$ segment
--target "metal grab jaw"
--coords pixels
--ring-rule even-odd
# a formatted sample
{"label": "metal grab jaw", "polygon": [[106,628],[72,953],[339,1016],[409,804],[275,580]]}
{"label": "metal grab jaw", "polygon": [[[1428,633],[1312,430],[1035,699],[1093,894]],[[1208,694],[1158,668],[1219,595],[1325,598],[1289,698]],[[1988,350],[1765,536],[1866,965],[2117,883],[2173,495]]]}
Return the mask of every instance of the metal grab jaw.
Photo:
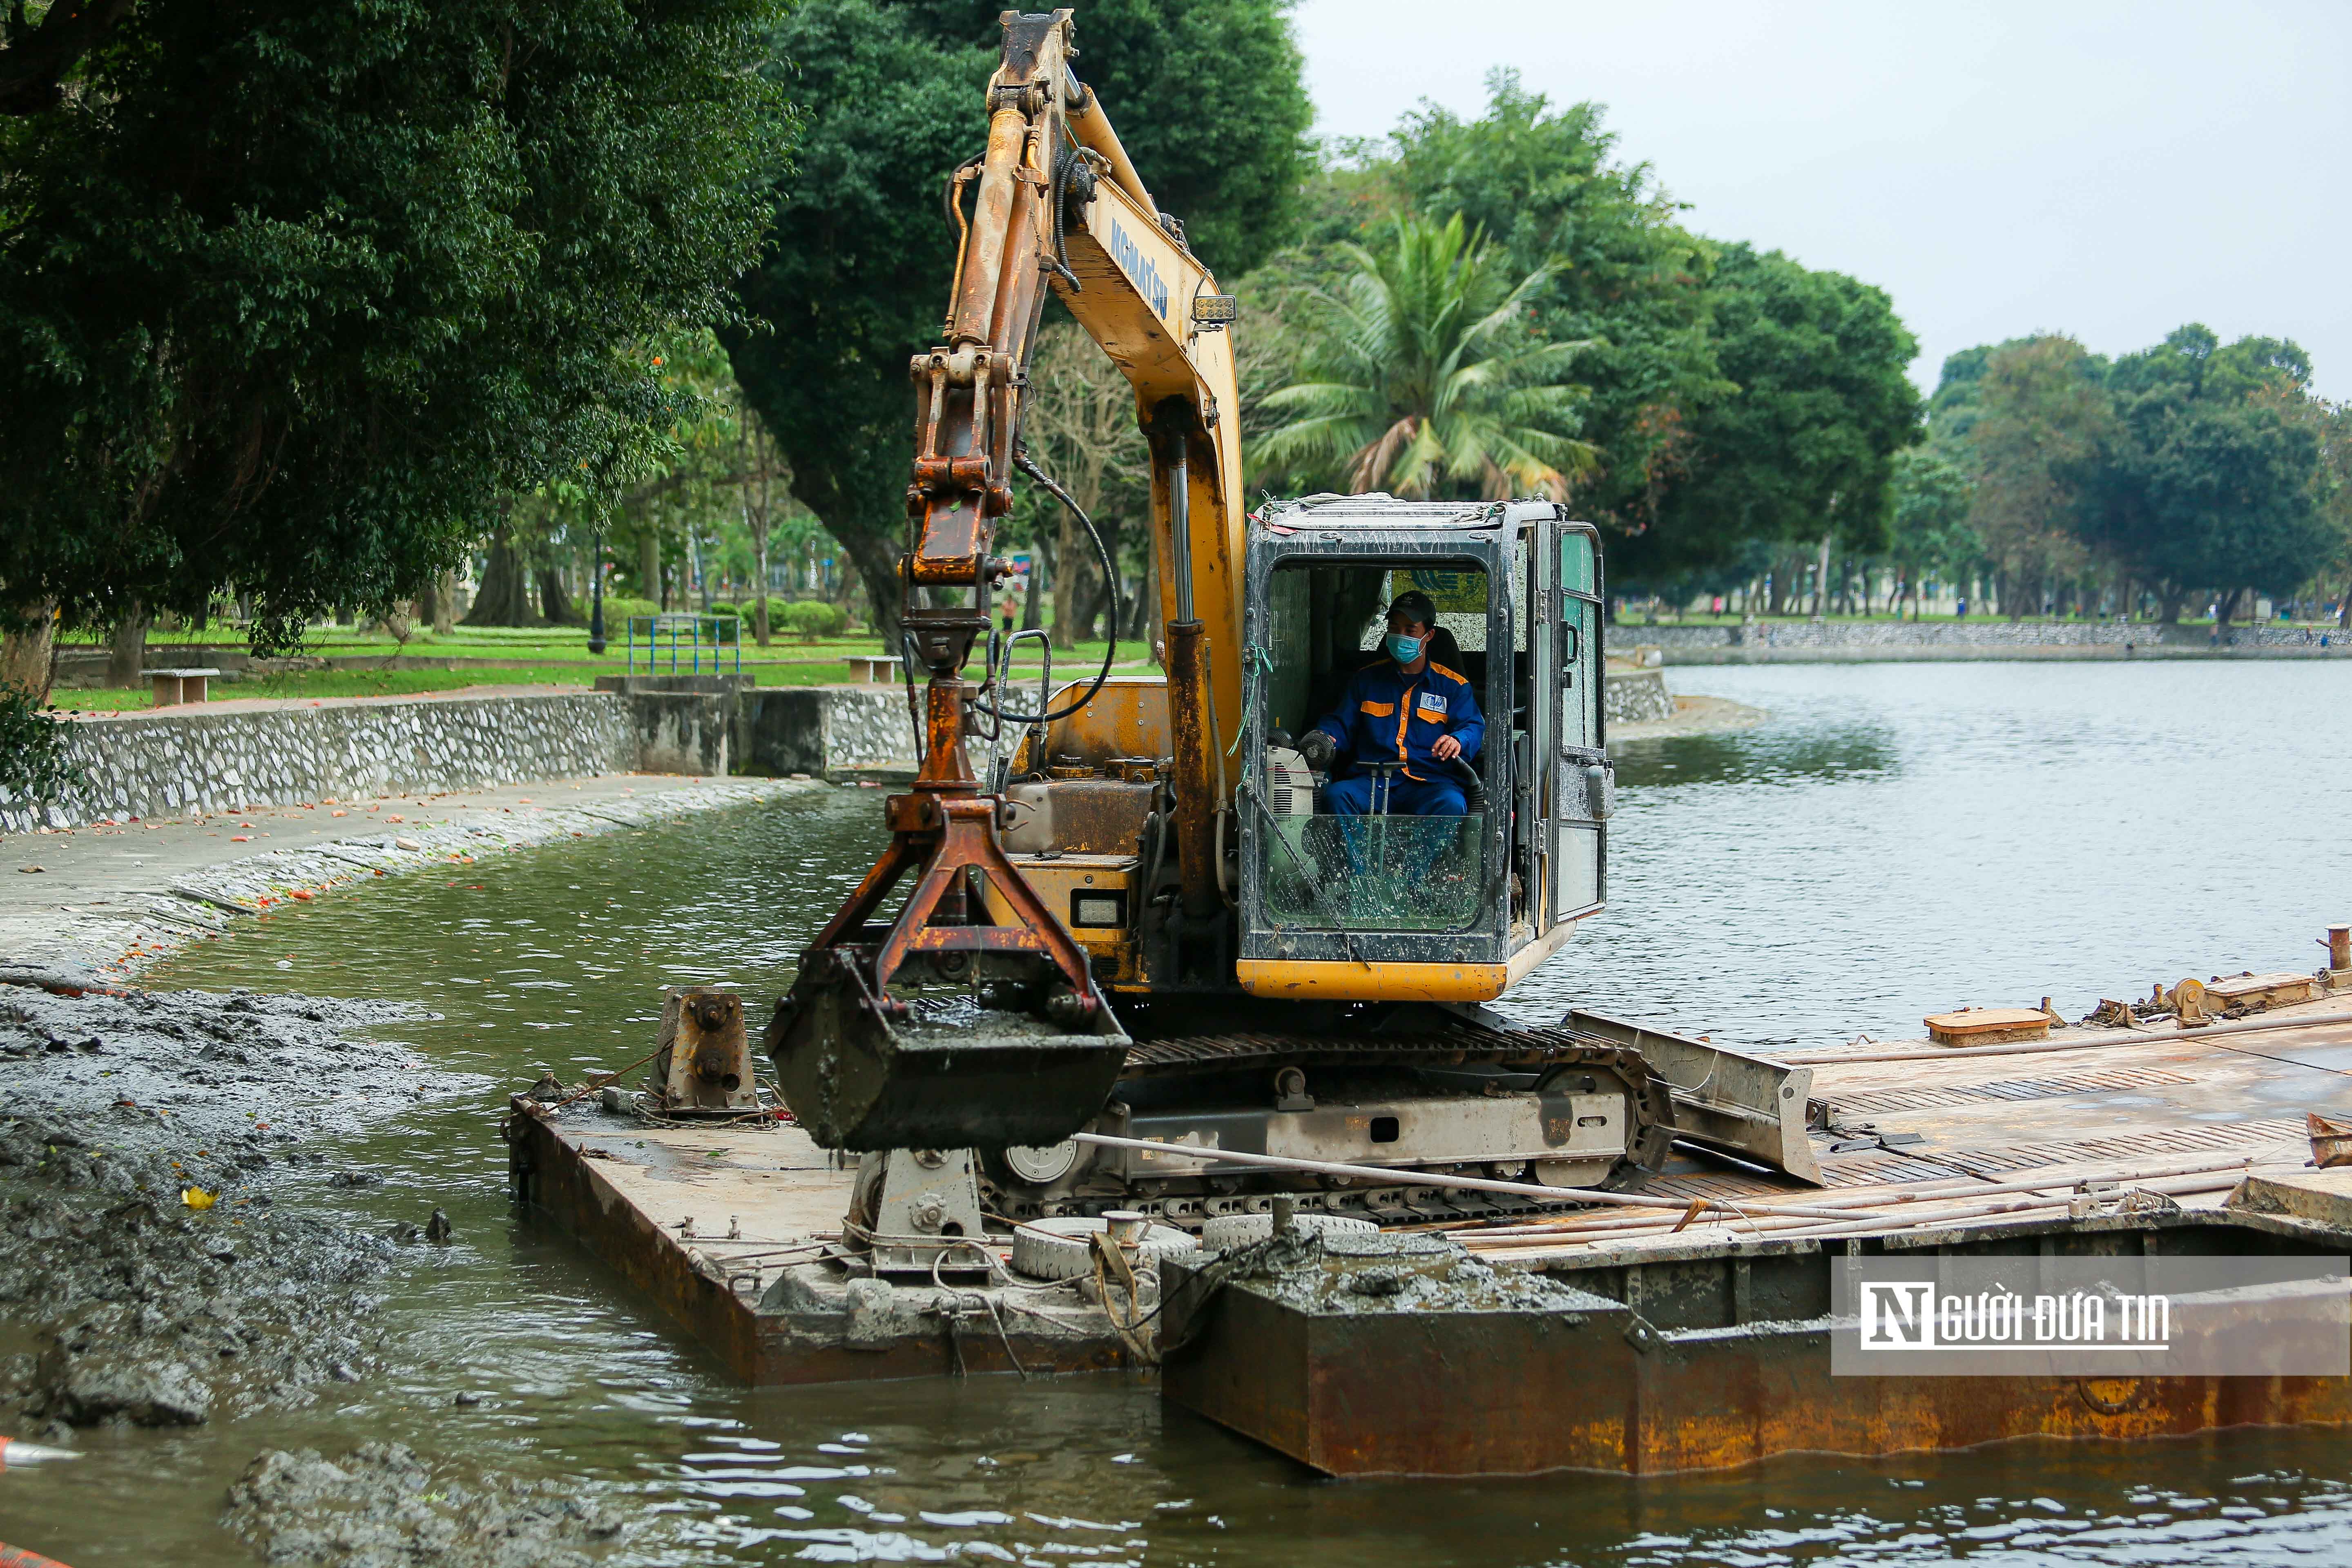
{"label": "metal grab jaw", "polygon": [[[1087,953],[1007,859],[997,838],[998,798],[982,793],[964,752],[964,716],[972,690],[959,676],[988,620],[989,595],[1013,565],[992,552],[998,521],[1010,511],[1022,395],[1049,279],[1077,280],[1060,260],[1069,208],[1071,143],[1087,138],[1117,147],[1106,122],[1072,126],[1077,84],[1071,71],[1071,15],[1003,13],[1002,63],[988,83],[989,135],[969,200],[951,198],[961,238],[940,342],[908,362],[919,397],[913,465],[906,493],[910,547],[898,564],[908,657],[929,671],[921,768],[910,792],[888,801],[891,843],[845,908],[806,950],[793,989],[780,1002],[767,1037],[787,1104],[819,1144],[854,1150],[951,1150],[1059,1142],[1100,1110],[1122,1066],[1129,1043],[1093,981]],[[965,989],[961,1011],[892,994],[900,981]],[[916,880],[895,921],[872,924],[885,900],[911,872]],[[1121,187],[1146,213],[1156,211],[1120,153]]]}
{"label": "metal grab jaw", "polygon": [[[929,665],[926,755],[912,791],[887,802],[892,841],[847,903],[803,953],[796,984],[779,1003],[766,1039],[787,1106],[819,1145],[858,1151],[1001,1147],[1059,1142],[1101,1110],[1130,1044],[1094,983],[1087,953],[1008,861],[997,837],[998,799],[980,794],[964,752],[961,725],[969,689],[956,673],[984,621],[956,612],[911,612],[907,618],[916,647]],[[966,986],[973,1000],[961,1005],[903,1001],[890,994],[893,981],[912,972],[934,983]],[[871,923],[885,900],[911,871],[918,880],[892,924]]]}

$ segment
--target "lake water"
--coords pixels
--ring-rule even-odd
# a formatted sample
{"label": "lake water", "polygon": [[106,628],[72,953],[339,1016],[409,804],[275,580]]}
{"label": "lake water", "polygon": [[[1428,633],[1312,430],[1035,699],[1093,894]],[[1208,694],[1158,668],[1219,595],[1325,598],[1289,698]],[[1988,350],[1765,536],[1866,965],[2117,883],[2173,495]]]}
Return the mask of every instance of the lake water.
{"label": "lake water", "polygon": [[[446,1208],[459,1241],[427,1254],[385,1310],[396,1370],[268,1418],[181,1432],[94,1431],[81,1464],[0,1475],[0,1539],[32,1541],[69,1563],[244,1563],[251,1559],[215,1526],[224,1488],[261,1447],[345,1447],[368,1436],[612,1495],[636,1521],[614,1562],[666,1565],[819,1561],[1344,1564],[2298,1563],[2352,1559],[2352,1450],[2332,1431],[2238,1432],[2143,1446],[2030,1442],[1872,1463],[1790,1458],[1730,1474],[1647,1480],[1567,1476],[1500,1483],[1332,1483],[1161,1403],[1148,1385],[1117,1376],[1023,1383],[1012,1378],[753,1393],[734,1386],[623,1283],[506,1202],[495,1121],[503,1094],[424,1107],[341,1152],[385,1184],[300,1194],[371,1226]],[[1623,748],[1610,910],[1510,1002],[1522,1016],[1552,1017],[1571,1002],[1758,1043],[1820,1044],[1858,1034],[1915,1033],[1926,1009],[2054,998],[2069,1012],[2180,975],[2312,966],[2320,925],[2352,916],[2350,670],[2281,664],[1814,666],[1674,671],[1674,685],[1770,709],[1763,728]],[[398,1031],[436,1060],[520,1084],[551,1063],[568,1079],[644,1053],[665,984],[724,980],[763,1000],[786,984],[794,954],[860,875],[879,841],[878,791],[834,792],[383,883],[257,920],[170,962],[152,983],[415,998],[444,1016]]]}

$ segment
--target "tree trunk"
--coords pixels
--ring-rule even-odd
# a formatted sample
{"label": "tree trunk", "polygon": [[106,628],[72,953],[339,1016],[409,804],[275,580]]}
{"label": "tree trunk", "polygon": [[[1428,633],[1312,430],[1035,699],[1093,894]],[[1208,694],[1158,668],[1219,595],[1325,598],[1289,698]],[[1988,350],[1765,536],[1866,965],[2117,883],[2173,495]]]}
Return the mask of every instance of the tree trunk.
{"label": "tree trunk", "polygon": [[1820,543],[1816,564],[1812,616],[1816,619],[1824,618],[1829,602],[1827,595],[1829,569],[1832,552],[1832,536],[1826,530]]}
{"label": "tree trunk", "polygon": [[457,580],[455,570],[446,570],[439,575],[433,595],[431,626],[435,636],[444,636],[453,632],[456,625]]}
{"label": "tree trunk", "polygon": [[1116,628],[1116,607],[1107,605],[1107,584],[1103,583],[1098,573],[1089,573],[1077,584],[1073,595],[1076,601],[1073,626],[1074,641],[1093,641],[1098,626],[1108,613],[1113,634]]}
{"label": "tree trunk", "polygon": [[902,550],[894,537],[887,538],[860,531],[835,534],[866,592],[874,629],[880,637],[886,650],[895,653],[900,646],[900,583],[898,562]]}
{"label": "tree trunk", "polygon": [[753,559],[754,580],[752,629],[756,644],[762,648],[770,646],[772,634],[768,608],[770,573],[769,525],[763,521],[751,527]]}
{"label": "tree trunk", "polygon": [[554,565],[541,565],[537,569],[540,605],[542,616],[551,625],[582,625],[583,618],[560,571]]}
{"label": "tree trunk", "polygon": [[1065,508],[1055,543],[1054,561],[1052,644],[1058,649],[1073,647],[1080,636],[1077,622],[1081,589],[1093,574],[1086,569],[1086,542],[1076,519]]}
{"label": "tree trunk", "polygon": [[134,596],[130,601],[124,615],[115,623],[110,636],[109,684],[115,687],[136,687],[142,679],[146,640],[150,621],[143,603]]}
{"label": "tree trunk", "polygon": [[0,685],[16,687],[28,693],[37,706],[47,704],[53,682],[56,619],[55,604],[52,600],[19,608],[28,624],[26,629],[0,635]]}
{"label": "tree trunk", "polygon": [[2161,586],[2158,596],[2158,621],[2160,625],[2171,626],[2179,624],[2181,606],[2185,597],[2185,590],[2168,583]]}
{"label": "tree trunk", "polygon": [[1145,647],[1147,658],[1156,663],[1161,658],[1160,648],[1163,638],[1163,614],[1160,586],[1160,574],[1156,542],[1147,534],[1144,546],[1144,570],[1138,634]]}
{"label": "tree trunk", "polygon": [[638,550],[639,597],[658,603],[661,597],[661,563],[658,537],[649,526],[640,536]]}
{"label": "tree trunk", "polygon": [[2352,628],[2352,580],[2347,580],[2345,589],[2339,596],[2339,605],[2337,622],[2340,628]]}
{"label": "tree trunk", "polygon": [[526,626],[540,624],[541,617],[531,603],[531,586],[527,567],[513,545],[509,530],[501,526],[492,535],[479,591],[464,624],[479,626]]}
{"label": "tree trunk", "polygon": [[1044,624],[1042,619],[1045,581],[1052,572],[1050,550],[1043,531],[1031,550],[1032,559],[1025,590],[1022,626],[1023,630],[1038,630]]}

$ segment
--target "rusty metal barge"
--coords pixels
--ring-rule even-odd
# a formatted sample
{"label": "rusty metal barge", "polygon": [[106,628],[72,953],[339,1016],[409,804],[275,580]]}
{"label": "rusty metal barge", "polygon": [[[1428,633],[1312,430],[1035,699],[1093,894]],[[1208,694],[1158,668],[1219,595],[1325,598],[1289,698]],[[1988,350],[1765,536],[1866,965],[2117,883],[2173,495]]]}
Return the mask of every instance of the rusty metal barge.
{"label": "rusty metal barge", "polygon": [[[1023,1258],[1001,1226],[976,1233],[968,1255],[913,1279],[863,1268],[843,1238],[856,1174],[769,1110],[704,1122],[663,1120],[615,1088],[551,1111],[547,1088],[516,1098],[509,1132],[516,1190],[643,1289],[740,1379],[773,1384],[1003,1372],[1157,1373],[1166,1398],[1333,1476],[1524,1474],[1567,1468],[1639,1473],[1729,1466],[1796,1450],[1870,1456],[2028,1436],[2143,1437],[2242,1425],[2352,1422],[2352,1380],[2342,1376],[1853,1378],[1832,1375],[1832,1272],[1853,1258],[2045,1258],[2352,1254],[2352,1171],[2317,1168],[2322,1130],[2352,1112],[2352,971],[2338,950],[2318,975],[2250,976],[2182,987],[2069,1026],[2042,1010],[1941,1016],[1920,1040],[1873,1041],[1781,1057],[1757,1083],[1717,1100],[1667,1071],[1685,1106],[1672,1160],[1637,1195],[1575,1209],[1423,1185],[1332,1179],[1319,1199],[1283,1204],[1281,1247],[1265,1200],[1162,1205],[1128,1227],[1183,1243],[1127,1256],[1158,1267],[1121,1280],[1116,1247],[1085,1245],[1085,1219],[1064,1221],[1055,1267]],[[1806,1105],[1803,1137],[1778,1151],[1751,1126],[1706,1130],[1764,1092]],[[1703,1044],[1654,1029],[1573,1015],[1666,1062]],[[1223,1249],[1196,1249],[1181,1234],[1222,1226]]]}

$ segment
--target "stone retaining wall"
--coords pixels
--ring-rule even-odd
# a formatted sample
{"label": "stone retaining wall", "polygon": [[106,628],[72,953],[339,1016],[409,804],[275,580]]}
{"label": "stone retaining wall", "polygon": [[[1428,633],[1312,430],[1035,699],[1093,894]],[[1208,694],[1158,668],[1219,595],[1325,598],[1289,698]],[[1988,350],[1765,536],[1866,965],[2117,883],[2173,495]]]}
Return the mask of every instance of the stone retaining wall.
{"label": "stone retaining wall", "polygon": [[1611,627],[1610,643],[1620,651],[1643,646],[1657,647],[1670,664],[1748,662],[1983,658],[2076,658],[2352,656],[2352,636],[2336,632],[2271,626],[2239,626],[2219,638],[2211,628],[2135,623],[2036,623],[1989,619],[1961,622],[1760,622],[1743,625],[1659,626],[1623,625]]}
{"label": "stone retaining wall", "polygon": [[782,775],[802,773],[822,775],[911,771],[916,763],[916,741],[902,688],[847,687],[751,689],[741,692],[735,727],[735,752],[745,771]]}
{"label": "stone retaining wall", "polygon": [[[0,832],[81,826],[101,818],[161,817],[336,798],[438,793],[632,771],[721,776],[731,771],[778,775],[911,773],[915,741],[902,689],[888,688],[755,688],[712,677],[684,689],[644,689],[647,678],[605,678],[617,689],[568,693],[347,700],[226,712],[204,706],[79,720],[64,724],[68,751],[85,780],[46,808],[10,800],[0,791]],[[1658,670],[1611,674],[1604,686],[1607,717],[1615,723],[1673,717],[1674,702]]]}
{"label": "stone retaining wall", "polygon": [[80,826],[101,818],[161,817],[257,805],[390,794],[428,794],[631,771],[696,775],[912,773],[915,748],[902,690],[878,688],[750,688],[745,678],[606,678],[597,692],[328,700],[245,711],[200,707],[75,720],[64,724],[68,751],[86,781],[44,809],[0,796],[0,833]]}
{"label": "stone retaining wall", "polygon": [[73,721],[64,726],[68,754],[83,772],[84,781],[46,808],[0,798],[0,831],[21,832],[37,826],[77,826],[105,817],[152,817],[370,795],[433,793],[630,771],[639,766],[639,738],[625,702],[604,693],[326,700],[306,706],[219,713],[197,708]]}
{"label": "stone retaining wall", "polygon": [[898,686],[755,687],[748,675],[635,675],[599,677],[597,688],[624,694],[631,700],[646,749],[641,769],[700,773],[735,772],[779,776],[913,772],[917,749],[903,689]]}
{"label": "stone retaining wall", "polygon": [[1612,723],[1650,721],[1674,718],[1676,710],[1661,671],[1652,669],[1630,672],[1610,672],[1603,683],[1603,708],[1606,720]]}

